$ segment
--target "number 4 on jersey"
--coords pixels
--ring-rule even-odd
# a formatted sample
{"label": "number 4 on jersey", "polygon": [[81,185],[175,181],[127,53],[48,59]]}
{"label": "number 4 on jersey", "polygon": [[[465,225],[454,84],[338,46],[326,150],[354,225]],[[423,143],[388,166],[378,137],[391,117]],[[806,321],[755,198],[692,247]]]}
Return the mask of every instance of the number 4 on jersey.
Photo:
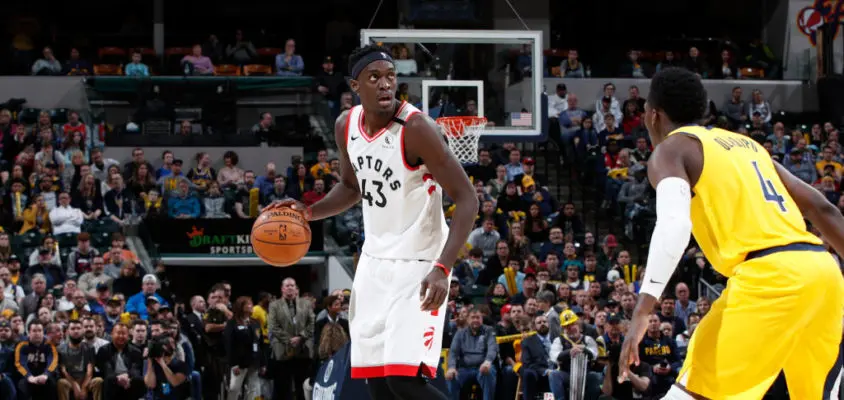
{"label": "number 4 on jersey", "polygon": [[785,212],[787,211],[784,205],[785,201],[784,197],[776,191],[772,181],[764,177],[756,161],[751,161],[757,175],[763,194],[765,200],[769,202],[773,202],[778,204],[780,211]]}

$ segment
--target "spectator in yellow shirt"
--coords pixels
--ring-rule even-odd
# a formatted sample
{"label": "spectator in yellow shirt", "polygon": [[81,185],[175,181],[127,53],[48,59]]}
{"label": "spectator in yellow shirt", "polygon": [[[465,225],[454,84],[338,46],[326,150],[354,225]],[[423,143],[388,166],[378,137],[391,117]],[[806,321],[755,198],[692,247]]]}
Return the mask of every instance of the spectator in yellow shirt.
{"label": "spectator in yellow shirt", "polygon": [[317,163],[310,168],[310,173],[314,179],[323,179],[327,175],[331,173],[330,163],[328,161],[327,155],[327,151],[323,149],[318,152],[317,157]]}
{"label": "spectator in yellow shirt", "polygon": [[822,158],[816,162],[815,166],[817,170],[819,176],[823,176],[824,168],[828,165],[833,165],[837,176],[841,176],[842,165],[838,162],[834,160],[835,154],[835,150],[829,146],[825,146],[822,153]]}

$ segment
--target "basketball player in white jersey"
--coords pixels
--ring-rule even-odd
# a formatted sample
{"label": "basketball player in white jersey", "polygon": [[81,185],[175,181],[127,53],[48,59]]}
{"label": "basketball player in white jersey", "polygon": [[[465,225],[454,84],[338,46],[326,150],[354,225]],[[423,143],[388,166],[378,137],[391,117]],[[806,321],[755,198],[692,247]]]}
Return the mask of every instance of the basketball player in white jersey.
{"label": "basketball player in white jersey", "polygon": [[[350,55],[351,88],[360,98],[361,104],[342,114],[335,123],[335,137],[338,146],[342,180],[320,201],[309,207],[291,200],[275,203],[267,208],[292,207],[303,211],[308,220],[318,220],[340,214],[362,200],[365,241],[356,271],[350,303],[351,375],[352,379],[367,379],[372,400],[400,399],[405,400],[447,398],[421,377],[435,377],[440,355],[450,269],[467,239],[478,211],[478,203],[473,187],[458,161],[449,150],[434,121],[415,107],[395,98],[397,83],[395,67],[388,49],[367,45]],[[447,192],[456,205],[450,228],[446,225],[442,204],[443,191]]]}

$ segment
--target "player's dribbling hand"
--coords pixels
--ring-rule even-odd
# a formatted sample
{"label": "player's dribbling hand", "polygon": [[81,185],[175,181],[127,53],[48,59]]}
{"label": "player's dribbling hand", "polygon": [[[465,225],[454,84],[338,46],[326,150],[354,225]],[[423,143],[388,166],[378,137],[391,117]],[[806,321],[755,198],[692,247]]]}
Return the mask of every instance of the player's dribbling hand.
{"label": "player's dribbling hand", "polygon": [[630,335],[625,337],[625,339],[622,345],[621,352],[618,363],[619,371],[618,378],[618,382],[622,383],[629,380],[629,375],[633,375],[630,370],[630,365],[639,365],[640,361],[638,352],[639,342],[642,339],[636,335]]}
{"label": "player's dribbling hand", "polygon": [[434,267],[422,281],[420,292],[420,300],[422,300],[421,311],[437,311],[446,299],[449,287],[448,277],[442,269]]}
{"label": "player's dribbling hand", "polygon": [[293,199],[286,199],[282,200],[278,200],[274,201],[265,207],[260,211],[264,212],[270,210],[277,210],[283,208],[290,208],[302,212],[304,215],[307,208],[307,206],[300,202]]}

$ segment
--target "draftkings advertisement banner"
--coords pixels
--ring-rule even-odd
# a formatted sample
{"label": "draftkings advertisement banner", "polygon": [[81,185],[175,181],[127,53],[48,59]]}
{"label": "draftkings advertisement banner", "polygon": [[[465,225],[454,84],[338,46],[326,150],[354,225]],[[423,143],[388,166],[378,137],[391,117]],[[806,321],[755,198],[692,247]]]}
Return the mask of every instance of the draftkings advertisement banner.
{"label": "draftkings advertisement banner", "polygon": [[[250,239],[250,234],[254,220],[233,218],[231,219],[170,219],[154,220],[145,222],[153,241],[158,244],[161,255],[173,254],[210,255],[247,255],[254,254]],[[312,240],[310,251],[321,251],[323,247],[323,236],[322,221],[310,222]]]}

